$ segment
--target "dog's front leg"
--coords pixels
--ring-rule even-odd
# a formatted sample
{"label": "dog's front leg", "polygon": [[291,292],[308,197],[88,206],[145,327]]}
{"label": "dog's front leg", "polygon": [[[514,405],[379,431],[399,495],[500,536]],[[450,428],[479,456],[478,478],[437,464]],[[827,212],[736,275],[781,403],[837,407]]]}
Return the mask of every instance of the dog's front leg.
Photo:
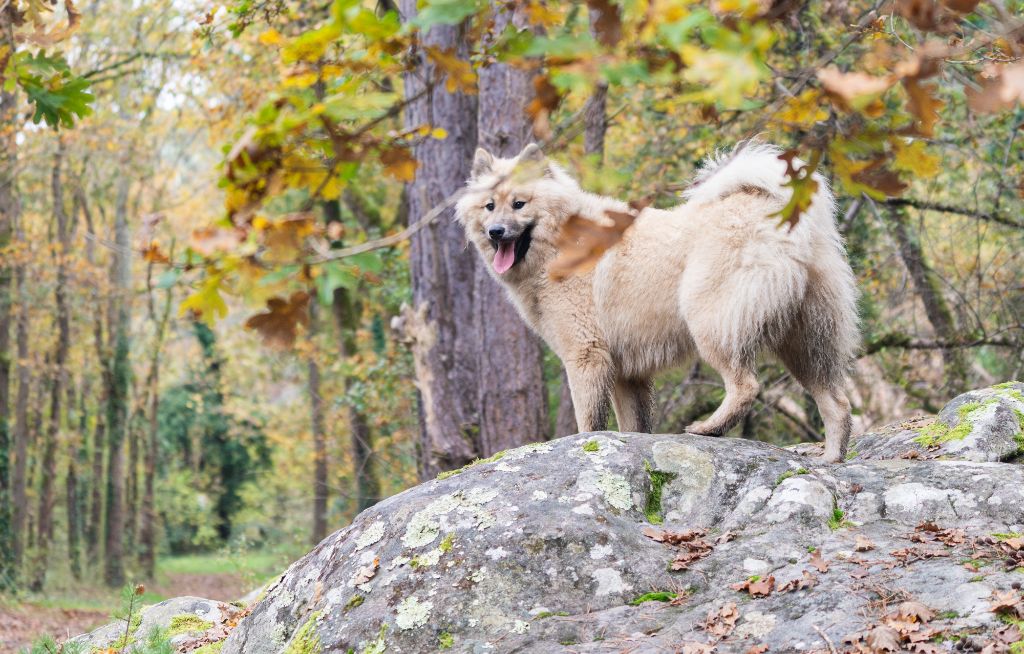
{"label": "dog's front leg", "polygon": [[608,413],[609,399],[612,383],[612,369],[609,361],[593,358],[589,358],[566,364],[566,370],[575,412],[577,426],[580,432],[606,430]]}
{"label": "dog's front leg", "polygon": [[612,394],[612,401],[617,421],[619,431],[643,433],[651,433],[653,426],[653,386],[650,380],[644,379],[627,379],[617,378],[614,383]]}

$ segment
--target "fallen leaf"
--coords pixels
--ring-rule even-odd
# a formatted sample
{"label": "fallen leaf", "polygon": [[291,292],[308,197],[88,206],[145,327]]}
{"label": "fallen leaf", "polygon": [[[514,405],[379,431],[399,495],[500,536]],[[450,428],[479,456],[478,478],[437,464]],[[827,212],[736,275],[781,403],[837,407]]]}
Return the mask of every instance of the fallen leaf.
{"label": "fallen leaf", "polygon": [[829,564],[823,559],[820,548],[817,548],[812,554],[810,558],[809,563],[821,573],[827,573],[829,569]]}
{"label": "fallen leaf", "polygon": [[898,606],[896,612],[898,616],[905,619],[922,623],[932,620],[936,615],[934,611],[927,606],[920,602],[914,601],[905,601]]}
{"label": "fallen leaf", "polygon": [[886,652],[896,652],[900,651],[900,643],[901,639],[899,633],[891,627],[885,626],[877,626],[869,631],[864,638],[865,643],[871,648],[873,652],[881,653]]}
{"label": "fallen leaf", "polygon": [[865,536],[858,534],[855,539],[855,545],[854,547],[855,551],[862,552],[869,551],[875,549],[875,544]]}
{"label": "fallen leaf", "polygon": [[559,254],[549,267],[549,276],[556,281],[561,281],[572,275],[587,272],[594,267],[607,250],[619,242],[636,217],[636,212],[605,211],[611,224],[596,221],[577,215],[571,215],[563,226],[556,243]]}
{"label": "fallen leaf", "polygon": [[769,651],[769,647],[763,643],[758,645],[753,645],[746,650],[744,654],[763,654]]}
{"label": "fallen leaf", "polygon": [[733,630],[739,618],[739,612],[735,603],[731,602],[724,605],[716,611],[709,612],[703,626],[706,631],[721,638],[728,636]]}
{"label": "fallen leaf", "polygon": [[730,585],[730,588],[737,591],[747,591],[753,597],[766,597],[772,594],[775,587],[775,580],[774,576],[770,575],[765,578],[751,578],[739,583]]}
{"label": "fallen leaf", "polygon": [[375,558],[372,563],[366,565],[358,569],[350,584],[352,586],[357,586],[366,583],[375,577],[376,574],[379,567],[379,558]]}
{"label": "fallen leaf", "polygon": [[814,587],[818,582],[817,578],[808,571],[804,570],[800,578],[795,578],[778,587],[777,591],[781,593],[807,589]]}

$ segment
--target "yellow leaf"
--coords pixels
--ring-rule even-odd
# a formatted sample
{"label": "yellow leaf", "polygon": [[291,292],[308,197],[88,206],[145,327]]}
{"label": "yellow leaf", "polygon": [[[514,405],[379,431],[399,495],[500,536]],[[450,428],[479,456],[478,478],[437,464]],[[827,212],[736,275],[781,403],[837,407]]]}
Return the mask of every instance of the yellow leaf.
{"label": "yellow leaf", "polygon": [[227,306],[219,292],[219,285],[222,279],[222,275],[215,275],[208,278],[203,284],[200,289],[191,295],[182,302],[179,309],[179,315],[185,315],[190,311],[211,327],[217,318],[225,318],[228,312]]}
{"label": "yellow leaf", "polygon": [[413,156],[411,150],[405,147],[395,146],[381,152],[380,159],[385,168],[385,173],[399,181],[412,182],[415,178],[415,174],[418,167],[418,162]]}
{"label": "yellow leaf", "polygon": [[920,178],[931,178],[936,176],[940,169],[939,158],[927,151],[925,141],[917,140],[908,143],[902,139],[896,139],[893,143],[895,150],[895,155],[893,167],[897,170],[911,173]]}
{"label": "yellow leaf", "polygon": [[828,113],[821,107],[822,101],[819,91],[812,89],[808,89],[796,97],[790,98],[777,116],[777,121],[785,123],[792,123],[807,126],[819,121],[827,119]]}
{"label": "yellow leaf", "polygon": [[438,140],[442,140],[448,137],[448,132],[443,128],[434,128],[430,133],[431,137]]}
{"label": "yellow leaf", "polygon": [[270,28],[262,33],[258,38],[259,43],[265,45],[279,45],[283,40],[282,36],[276,29]]}

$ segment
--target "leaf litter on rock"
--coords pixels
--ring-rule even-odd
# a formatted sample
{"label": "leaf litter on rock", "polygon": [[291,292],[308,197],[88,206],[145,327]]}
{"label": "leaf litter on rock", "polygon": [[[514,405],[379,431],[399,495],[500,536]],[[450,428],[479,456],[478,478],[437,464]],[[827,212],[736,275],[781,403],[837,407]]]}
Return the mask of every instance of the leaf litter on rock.
{"label": "leaf litter on rock", "polygon": [[698,529],[693,529],[677,532],[657,529],[650,527],[645,527],[642,534],[651,539],[677,548],[677,553],[670,565],[670,570],[675,571],[687,570],[689,565],[704,558],[712,553],[714,547],[705,540],[706,530]]}

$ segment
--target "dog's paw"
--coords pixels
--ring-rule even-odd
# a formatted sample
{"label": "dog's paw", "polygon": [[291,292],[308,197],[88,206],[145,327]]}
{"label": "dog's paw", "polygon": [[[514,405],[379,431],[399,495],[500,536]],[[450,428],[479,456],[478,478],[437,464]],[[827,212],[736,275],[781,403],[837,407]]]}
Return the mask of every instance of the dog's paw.
{"label": "dog's paw", "polygon": [[721,432],[708,425],[707,421],[697,421],[686,427],[684,431],[687,433],[709,436],[719,436]]}
{"label": "dog's paw", "polygon": [[821,463],[830,464],[836,464],[844,462],[845,457],[838,453],[825,453],[820,456],[813,457],[814,460]]}

